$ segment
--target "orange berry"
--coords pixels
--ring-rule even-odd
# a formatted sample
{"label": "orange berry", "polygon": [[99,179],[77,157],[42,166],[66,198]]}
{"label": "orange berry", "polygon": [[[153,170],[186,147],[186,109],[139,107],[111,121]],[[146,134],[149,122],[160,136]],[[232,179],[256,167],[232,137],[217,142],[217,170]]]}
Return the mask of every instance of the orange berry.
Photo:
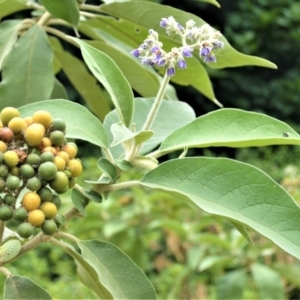
{"label": "orange berry", "polygon": [[26,208],[27,211],[31,211],[36,209],[40,206],[41,202],[41,199],[39,195],[33,192],[27,192],[23,197],[21,204],[22,206]]}
{"label": "orange berry", "polygon": [[38,226],[42,224],[45,220],[45,216],[43,212],[41,210],[37,209],[30,211],[28,215],[28,222],[30,223],[34,226]]}

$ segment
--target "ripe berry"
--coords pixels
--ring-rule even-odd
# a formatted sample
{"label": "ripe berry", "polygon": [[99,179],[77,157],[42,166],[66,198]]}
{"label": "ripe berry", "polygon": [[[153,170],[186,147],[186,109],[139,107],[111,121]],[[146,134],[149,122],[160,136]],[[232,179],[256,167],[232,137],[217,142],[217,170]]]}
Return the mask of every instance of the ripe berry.
{"label": "ripe berry", "polygon": [[62,157],[65,161],[67,164],[69,160],[69,156],[67,152],[63,151],[58,151],[56,156],[58,156]]}
{"label": "ripe berry", "polygon": [[26,222],[24,223],[23,223],[18,226],[17,233],[23,238],[28,238],[34,234],[34,228],[30,223]]}
{"label": "ripe berry", "polygon": [[31,146],[36,146],[40,144],[45,134],[45,127],[41,124],[37,123],[33,123],[26,128],[24,136],[27,143]]}
{"label": "ripe berry", "polygon": [[11,129],[7,127],[4,127],[0,129],[0,140],[6,143],[10,143],[13,139],[14,137],[14,133]]}
{"label": "ripe berry", "polygon": [[46,218],[47,219],[51,219],[55,217],[57,213],[57,208],[55,204],[51,202],[44,202],[39,208],[44,214]]}
{"label": "ripe berry", "polygon": [[60,156],[56,156],[54,159],[54,163],[56,166],[58,170],[59,171],[63,171],[65,169],[66,165],[66,164],[65,160],[61,157]]}
{"label": "ripe berry", "polygon": [[54,234],[57,230],[57,226],[55,222],[56,221],[50,220],[45,220],[42,225],[41,227],[42,231],[45,235],[50,235]]}
{"label": "ripe berry", "polygon": [[15,209],[13,213],[13,219],[19,222],[22,222],[26,220],[28,215],[28,214],[27,210],[23,207],[18,207],[20,208]]}
{"label": "ripe berry", "polygon": [[18,134],[28,126],[26,122],[23,118],[19,117],[15,117],[9,121],[8,126],[14,133],[14,134]]}
{"label": "ripe berry", "polygon": [[0,141],[0,152],[3,153],[7,151],[7,144],[2,141]]}
{"label": "ripe berry", "polygon": [[67,143],[66,145],[62,147],[62,151],[64,151],[68,153],[70,159],[72,159],[76,156],[78,148],[77,150],[77,148],[76,144],[72,143]]}
{"label": "ripe berry", "polygon": [[32,224],[33,226],[37,226],[41,225],[44,221],[45,220],[45,216],[43,212],[41,210],[37,209],[33,210],[28,213],[28,222]]}
{"label": "ripe berry", "polygon": [[0,220],[3,221],[7,221],[11,219],[13,214],[13,210],[10,206],[6,205],[2,205],[1,207],[0,205]]}
{"label": "ripe berry", "polygon": [[19,158],[16,152],[11,150],[7,151],[3,154],[3,159],[6,165],[10,168],[12,168],[16,166],[19,162]]}
{"label": "ripe berry", "polygon": [[15,108],[11,107],[7,107],[3,109],[0,114],[1,120],[4,125],[7,125],[11,119],[13,119],[15,117],[19,117],[20,115],[19,111]]}
{"label": "ripe berry", "polygon": [[42,110],[39,110],[34,113],[32,117],[33,118],[33,122],[36,123],[42,124],[46,129],[49,127],[52,121],[52,117],[50,113],[46,111]]}
{"label": "ripe berry", "polygon": [[70,159],[67,165],[68,170],[70,171],[73,177],[76,177],[80,175],[82,171],[82,166],[79,160],[75,159],[71,159],[71,161]]}
{"label": "ripe berry", "polygon": [[39,166],[38,171],[39,176],[44,180],[48,181],[54,179],[56,175],[57,171],[57,168],[55,164],[51,162],[44,162]]}
{"label": "ripe berry", "polygon": [[21,203],[21,204],[27,211],[31,211],[36,209],[40,206],[41,202],[40,196],[37,194],[33,192],[27,192],[23,197]]}

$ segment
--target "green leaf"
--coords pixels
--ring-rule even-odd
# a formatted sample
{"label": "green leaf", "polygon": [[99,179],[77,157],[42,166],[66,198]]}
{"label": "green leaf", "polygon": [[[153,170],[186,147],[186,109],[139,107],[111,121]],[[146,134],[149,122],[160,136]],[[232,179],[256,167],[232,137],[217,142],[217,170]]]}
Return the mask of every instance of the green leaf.
{"label": "green leaf", "polygon": [[253,241],[246,228],[241,224],[237,222],[230,220],[230,222],[243,236],[252,246],[256,246],[255,245]]}
{"label": "green leaf", "polygon": [[120,160],[118,161],[119,160],[115,161],[116,166],[120,169],[124,171],[130,171],[133,167],[131,163],[125,160]]}
{"label": "green leaf", "polygon": [[[53,37],[50,41],[53,48],[56,59],[58,60],[64,72],[70,81],[78,92],[87,103],[93,112],[98,116],[100,120],[103,120],[105,116],[110,110],[107,100],[104,94],[101,89],[97,84],[95,77],[90,74],[87,69],[83,62],[69,53],[63,50],[58,40],[54,40]],[[59,45],[56,44],[59,43]]]}
{"label": "green leaf", "polygon": [[[151,138],[144,143],[139,154],[143,154],[147,153],[158,145],[171,133],[177,129],[195,119],[195,114],[192,108],[185,102],[167,100],[162,102],[157,115],[151,128],[154,134]],[[136,131],[142,130],[143,125],[154,101],[154,98],[142,99],[144,98],[135,98],[135,107],[133,119],[133,123],[135,124]],[[106,117],[104,121],[104,125],[109,135],[110,141],[113,142],[113,136],[110,129],[113,124],[118,122],[118,117],[116,111],[111,111]],[[117,146],[110,149],[115,158],[121,157],[124,151],[121,146]]]}
{"label": "green leaf", "polygon": [[48,41],[47,36],[43,29],[39,26],[35,25],[26,32],[19,40],[16,45],[5,59],[2,72],[2,81],[0,85],[0,108],[11,106],[17,107],[23,105],[47,99],[50,97],[54,82],[53,68],[52,65],[53,53]]}
{"label": "green leaf", "polygon": [[20,107],[19,110],[22,116],[24,117],[32,115],[35,112],[40,109],[46,110],[50,113],[56,118],[60,118],[64,119],[67,124],[67,128],[66,135],[69,138],[79,139],[84,140],[101,147],[108,148],[108,137],[104,127],[101,122],[84,107],[76,103],[69,101],[61,99],[51,100],[38,102],[24,106]]}
{"label": "green leaf", "polygon": [[52,92],[50,96],[51,99],[68,99],[68,96],[64,86],[63,86],[57,78],[55,78],[54,84]]}
{"label": "green leaf", "polygon": [[300,224],[300,212],[299,207],[285,190],[266,174],[253,166],[232,160],[223,158],[214,158],[196,157],[194,158],[185,158],[168,161],[160,165],[155,169],[147,173],[141,180],[141,185],[152,188],[159,189],[176,196],[180,199],[196,206],[209,213],[222,216],[244,224],[260,233],[275,243],[287,252],[300,259],[300,240],[298,240]]}
{"label": "green leaf", "polygon": [[284,278],[290,282],[294,284],[298,287],[300,287],[300,268],[299,264],[288,265],[284,263],[275,263],[275,265],[272,265],[273,269],[274,269]]}
{"label": "green leaf", "polygon": [[110,178],[110,183],[115,182],[117,178],[117,172],[115,167],[110,161],[105,158],[100,158],[97,163],[98,168]]}
{"label": "green leaf", "polygon": [[119,119],[125,126],[129,127],[131,123],[134,106],[133,98],[133,94],[130,86],[128,82],[118,67],[110,57],[80,40],[75,38],[73,38],[80,46],[82,53],[83,57],[89,68],[96,78],[101,82],[108,92],[113,102],[118,113]]}
{"label": "green leaf", "polygon": [[81,241],[77,243],[81,251],[83,258],[94,267],[99,277],[99,281],[110,291],[114,299],[156,299],[156,294],[152,285],[140,268],[138,268],[128,256],[115,246],[111,244],[94,240],[89,241]]}
{"label": "green leaf", "polygon": [[4,287],[4,294],[3,299],[6,300],[22,300],[35,299],[52,300],[52,298],[47,291],[42,288],[42,287],[38,285],[29,278],[21,276],[11,276],[6,279]]}
{"label": "green leaf", "polygon": [[77,27],[79,21],[79,17],[80,17],[78,5],[76,0],[39,0],[41,3],[46,9],[50,14],[57,18],[62,19],[69,23],[75,27]]}
{"label": "green leaf", "polygon": [[91,191],[87,191],[86,196],[92,201],[96,203],[102,203],[102,198],[101,194],[100,194],[97,192],[93,190],[89,190]]}
{"label": "green leaf", "polygon": [[202,258],[200,262],[198,267],[198,271],[201,272],[212,267],[216,265],[219,265],[227,261],[229,261],[229,258],[225,257],[227,256],[222,256],[210,255]]}
{"label": "green leaf", "polygon": [[273,270],[267,266],[255,263],[251,265],[251,270],[253,278],[254,281],[258,289],[260,297],[260,299],[283,299],[285,298],[283,286],[281,279],[278,273]]}
{"label": "green leaf", "polygon": [[22,21],[20,20],[8,20],[0,23],[0,70],[1,70],[5,57],[9,54],[14,45],[17,40],[18,34],[18,30]]}
{"label": "green leaf", "polygon": [[21,248],[21,243],[20,241],[15,239],[11,239],[4,243],[0,248],[0,263],[2,263],[8,261],[18,255],[19,252]]}
{"label": "green leaf", "polygon": [[31,9],[30,6],[27,6],[27,0],[0,0],[0,19],[1,19],[6,16],[18,11],[27,9]]}
{"label": "green leaf", "polygon": [[193,148],[197,147],[201,148],[214,146],[239,147],[245,147],[256,146],[300,144],[300,136],[288,125],[276,119],[263,114],[245,111],[237,109],[220,109],[200,117],[175,131],[164,140],[161,145],[159,151],[164,152],[168,152],[184,148],[185,147]]}
{"label": "green leaf", "polygon": [[71,196],[72,202],[77,210],[84,216],[86,215],[86,213],[84,205],[86,198],[81,192],[76,189],[72,189],[71,194]]}
{"label": "green leaf", "polygon": [[219,8],[222,6],[215,0],[199,0],[197,1],[205,2],[209,3],[218,7]]}
{"label": "green leaf", "polygon": [[111,125],[111,131],[113,136],[113,140],[111,146],[112,147],[113,147],[122,143],[133,139],[135,140],[135,144],[138,145],[149,139],[154,133],[155,132],[149,130],[147,131],[143,131],[133,132],[126,127],[120,122]]}
{"label": "green leaf", "polygon": [[247,277],[245,270],[235,270],[237,271],[232,271],[227,273],[219,278],[217,282],[216,288],[217,292],[216,298],[219,299],[243,299],[243,292],[245,288]]}

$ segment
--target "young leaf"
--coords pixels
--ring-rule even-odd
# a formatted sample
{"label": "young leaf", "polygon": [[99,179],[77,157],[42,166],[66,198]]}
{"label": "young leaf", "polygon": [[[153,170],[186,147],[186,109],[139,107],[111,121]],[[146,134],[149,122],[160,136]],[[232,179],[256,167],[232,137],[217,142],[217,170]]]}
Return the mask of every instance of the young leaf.
{"label": "young leaf", "polygon": [[0,85],[0,108],[11,106],[17,107],[23,105],[47,99],[50,97],[54,82],[53,67],[52,68],[53,53],[48,41],[47,36],[43,29],[40,26],[36,25],[31,28],[23,35],[21,37],[4,62],[2,74],[2,81]]}
{"label": "young leaf", "polygon": [[8,20],[0,23],[0,70],[1,70],[5,57],[9,54],[14,45],[17,40],[18,29],[22,21],[20,20]]}
{"label": "young leaf", "polygon": [[96,49],[90,46],[86,43],[78,39],[73,38],[80,46],[83,57],[89,68],[94,75],[103,85],[109,93],[117,111],[120,120],[125,126],[129,127],[131,123],[133,112],[134,106],[133,97],[133,93],[130,86],[128,82],[118,67],[110,57]]}
{"label": "young leaf", "polygon": [[84,209],[84,204],[86,201],[86,197],[79,191],[75,189],[72,189],[71,196],[72,202],[77,210],[84,216],[86,215],[85,208]]}
{"label": "young leaf", "polygon": [[136,144],[137,145],[138,145],[146,141],[151,138],[154,133],[154,132],[149,130],[147,131],[143,131],[133,132],[126,127],[120,122],[119,123],[113,124],[112,123],[111,130],[113,136],[113,140],[111,146],[112,147],[113,147],[122,143],[129,140],[134,139]]}
{"label": "young leaf", "polygon": [[98,168],[110,178],[110,183],[113,182],[115,182],[117,178],[117,174],[115,166],[108,160],[105,158],[100,158],[97,163]]}
{"label": "young leaf", "polygon": [[9,300],[16,299],[20,300],[35,299],[52,300],[52,298],[47,291],[42,288],[42,287],[38,285],[29,278],[21,276],[11,276],[6,279],[4,286],[4,292],[3,299],[5,300]]}
{"label": "young leaf", "polygon": [[20,241],[15,239],[10,239],[12,240],[9,240],[0,247],[0,263],[6,262],[7,261],[17,256],[21,248],[21,243]]}
{"label": "young leaf", "polygon": [[[185,102],[167,100],[162,102],[160,108],[152,126],[151,129],[154,133],[152,137],[144,143],[139,154],[143,154],[147,153],[158,145],[172,132],[195,119],[195,114],[192,108]],[[142,98],[135,98],[135,107],[133,119],[133,123],[135,123],[136,131],[141,130],[146,119],[147,115],[150,110],[154,100],[154,98],[150,98],[146,99]],[[106,117],[104,121],[104,125],[109,135],[110,141],[113,142],[113,136],[110,129],[113,124],[118,122],[118,117],[116,111],[111,111]],[[122,156],[123,152],[123,148],[119,145],[110,149],[116,158]]]}
{"label": "young leaf", "polygon": [[57,18],[62,19],[74,26],[76,28],[78,24],[80,15],[79,14],[79,10],[78,5],[76,0],[40,0],[41,3],[46,9],[50,14]]}
{"label": "young leaf", "polygon": [[96,203],[102,203],[102,198],[101,194],[100,194],[97,192],[93,190],[88,191],[86,192],[86,196],[92,201]]}
{"label": "young leaf", "polygon": [[182,200],[191,203],[209,213],[226,217],[244,224],[252,228],[271,240],[283,249],[295,257],[300,258],[300,241],[297,237],[299,232],[300,224],[300,211],[298,206],[287,192],[270,177],[255,167],[233,160],[222,158],[214,158],[196,157],[171,160],[160,165],[155,169],[150,171],[142,178],[141,183],[144,186],[162,190],[176,196]]}
{"label": "young leaf", "polygon": [[228,272],[226,274],[222,276],[218,279],[216,288],[217,292],[216,298],[219,299],[243,299],[243,293],[247,279],[246,271],[244,270],[238,270],[234,271]]}
{"label": "young leaf", "polygon": [[15,12],[22,10],[31,9],[27,4],[27,1],[25,0],[0,0],[0,19]]}
{"label": "young leaf", "polygon": [[249,112],[237,109],[220,109],[200,117],[170,134],[161,144],[159,151],[164,152],[169,152],[187,147],[192,148],[198,147],[200,148],[213,146],[240,147],[262,146],[273,145],[283,145],[300,144],[300,136],[288,125],[276,119],[263,114],[253,112]]}
{"label": "young leaf", "polygon": [[199,0],[197,1],[205,2],[209,3],[218,7],[219,8],[222,6],[215,0]]}
{"label": "young leaf", "polygon": [[258,289],[260,297],[260,299],[284,299],[284,291],[282,282],[280,277],[278,273],[267,266],[265,265],[255,263],[251,265],[251,270],[253,278],[254,281]]}
{"label": "young leaf", "polygon": [[230,220],[229,220],[232,225],[238,230],[249,243],[253,246],[255,246],[255,245],[252,239],[244,225],[234,221]]}
{"label": "young leaf", "polygon": [[82,97],[87,103],[93,112],[102,120],[103,120],[105,116],[110,110],[107,100],[99,85],[98,86],[95,77],[90,74],[87,69],[83,62],[69,53],[60,49],[57,45],[58,40],[54,40],[53,37],[50,41],[53,48],[56,59],[58,60],[64,72],[75,88]]}
{"label": "young leaf", "polygon": [[58,99],[56,100],[51,100],[38,102],[24,106],[20,107],[19,110],[22,116],[24,117],[32,115],[35,112],[40,109],[46,110],[51,113],[54,118],[60,118],[64,119],[67,124],[66,136],[70,138],[79,139],[84,140],[101,147],[108,148],[108,137],[106,132],[101,122],[84,107],[78,104],[67,100]]}
{"label": "young leaf", "polygon": [[118,161],[119,160],[115,161],[116,166],[120,169],[124,171],[128,171],[132,169],[133,167],[131,163],[125,160],[120,160]]}
{"label": "young leaf", "polygon": [[81,250],[82,256],[88,263],[94,267],[99,277],[99,280],[113,296],[113,299],[156,299],[156,294],[152,285],[140,268],[136,266],[128,256],[115,246],[109,243],[93,240],[88,241],[82,241],[78,242],[78,245]]}

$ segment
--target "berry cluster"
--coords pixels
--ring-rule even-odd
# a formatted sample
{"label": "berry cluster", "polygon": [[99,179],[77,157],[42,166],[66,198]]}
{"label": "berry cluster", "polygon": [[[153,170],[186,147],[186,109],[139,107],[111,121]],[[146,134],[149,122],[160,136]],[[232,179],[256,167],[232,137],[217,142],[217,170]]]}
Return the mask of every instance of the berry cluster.
{"label": "berry cluster", "polygon": [[18,229],[19,235],[25,239],[33,235],[35,227],[40,227],[45,234],[50,235],[54,233],[57,229],[57,224],[55,218],[61,203],[60,197],[56,194],[62,194],[75,185],[76,177],[81,174],[82,170],[81,162],[75,158],[77,153],[77,148],[76,144],[68,142],[65,137],[66,127],[65,121],[61,119],[53,119],[49,112],[41,110],[37,111],[30,117],[22,118],[18,110],[12,107],[7,107],[2,110],[0,114],[0,208],[0,221],[6,221],[13,219],[20,223]]}
{"label": "berry cluster", "polygon": [[140,57],[143,64],[152,65],[156,65],[160,67],[165,67],[167,70],[167,75],[172,77],[175,73],[175,67],[176,63],[179,69],[184,69],[188,66],[184,58],[190,58],[195,48],[199,48],[199,56],[203,58],[205,63],[216,62],[216,57],[213,52],[216,49],[224,47],[224,43],[219,40],[221,33],[213,29],[210,25],[206,24],[199,27],[195,26],[195,22],[192,20],[187,21],[185,28],[178,23],[171,15],[170,17],[161,19],[160,26],[166,29],[166,33],[171,36],[177,35],[181,38],[182,46],[177,48],[177,47],[172,48],[170,52],[167,52],[162,49],[163,45],[159,40],[159,35],[155,30],[151,29],[149,31],[149,35],[139,47],[130,53],[136,57]]}

